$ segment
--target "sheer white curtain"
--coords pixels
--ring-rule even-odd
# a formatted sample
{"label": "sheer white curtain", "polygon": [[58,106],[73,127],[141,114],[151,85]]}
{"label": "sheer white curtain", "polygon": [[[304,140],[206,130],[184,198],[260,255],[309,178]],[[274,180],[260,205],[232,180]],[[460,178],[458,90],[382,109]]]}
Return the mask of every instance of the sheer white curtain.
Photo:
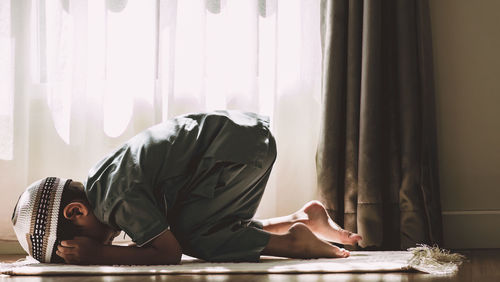
{"label": "sheer white curtain", "polygon": [[257,112],[271,117],[273,131],[278,141],[278,158],[258,215],[264,217],[291,212],[316,195],[315,165],[314,161],[319,120],[321,54],[320,49],[319,0],[111,0],[103,1],[81,0],[0,0],[0,190],[0,239],[14,239],[10,224],[10,217],[19,193],[30,183],[45,176],[56,176],[84,180],[89,168],[107,153],[145,128],[182,113],[220,109],[235,109]]}

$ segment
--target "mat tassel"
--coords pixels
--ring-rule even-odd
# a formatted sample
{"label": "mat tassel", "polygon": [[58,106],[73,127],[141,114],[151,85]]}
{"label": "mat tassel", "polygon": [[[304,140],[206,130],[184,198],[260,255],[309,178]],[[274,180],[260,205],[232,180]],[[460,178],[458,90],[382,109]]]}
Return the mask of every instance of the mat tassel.
{"label": "mat tassel", "polygon": [[430,247],[430,246],[423,244],[418,244],[417,247],[409,248],[408,251],[412,252],[413,256],[409,259],[408,264],[412,267],[418,270],[432,274],[439,275],[448,275],[453,274],[457,272],[459,267],[466,259],[466,257],[460,254],[456,253],[451,253],[447,250],[441,249],[437,246]]}

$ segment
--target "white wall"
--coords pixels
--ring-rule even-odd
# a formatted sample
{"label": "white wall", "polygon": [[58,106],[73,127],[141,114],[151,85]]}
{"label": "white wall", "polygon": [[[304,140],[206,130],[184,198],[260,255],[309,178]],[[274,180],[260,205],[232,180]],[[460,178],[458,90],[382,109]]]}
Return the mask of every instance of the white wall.
{"label": "white wall", "polygon": [[467,248],[500,247],[500,20],[500,1],[494,0],[471,1],[467,0],[430,0],[431,20],[433,40],[437,105],[438,138],[440,167],[441,193],[444,225],[445,247],[452,248]]}

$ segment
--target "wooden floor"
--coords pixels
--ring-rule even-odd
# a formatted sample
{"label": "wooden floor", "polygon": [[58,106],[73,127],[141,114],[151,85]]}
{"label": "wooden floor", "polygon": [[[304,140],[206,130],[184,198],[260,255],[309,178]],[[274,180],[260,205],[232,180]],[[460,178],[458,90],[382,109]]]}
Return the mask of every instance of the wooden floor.
{"label": "wooden floor", "polygon": [[[64,276],[42,277],[12,277],[0,275],[0,281],[6,281],[10,282],[21,281],[31,281],[44,282],[53,281],[58,282],[73,281],[77,282],[94,281],[112,282],[119,281],[139,281],[143,282],[152,281],[206,281],[215,282],[238,281],[253,281],[260,282],[268,281],[273,282],[292,281],[301,282],[324,281],[425,281],[429,282],[434,281],[447,281],[500,282],[500,249],[491,249],[487,250],[478,250],[458,251],[468,257],[469,261],[462,265],[459,272],[453,276],[435,276],[419,273],[379,273],[357,274],[294,274],[246,275],[242,274],[234,275],[153,275],[149,276],[145,275],[141,276]],[[23,257],[18,255],[0,255],[0,261],[5,262],[11,262]]]}

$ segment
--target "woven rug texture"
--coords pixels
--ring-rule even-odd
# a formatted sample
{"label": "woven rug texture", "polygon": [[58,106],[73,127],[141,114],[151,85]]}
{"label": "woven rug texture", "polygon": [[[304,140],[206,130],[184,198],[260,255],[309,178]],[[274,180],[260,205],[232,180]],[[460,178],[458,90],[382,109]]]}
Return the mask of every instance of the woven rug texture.
{"label": "woven rug texture", "polygon": [[325,259],[311,259],[307,260],[270,257],[263,257],[259,263],[218,263],[206,262],[183,255],[181,265],[135,266],[118,265],[114,266],[94,265],[78,265],[48,264],[40,263],[28,257],[13,263],[0,263],[0,273],[10,275],[130,275],[147,274],[151,275],[170,274],[220,274],[243,273],[251,274],[264,273],[337,273],[368,272],[397,272],[415,270],[408,262],[412,257],[412,253],[408,251],[353,251],[349,258]]}

